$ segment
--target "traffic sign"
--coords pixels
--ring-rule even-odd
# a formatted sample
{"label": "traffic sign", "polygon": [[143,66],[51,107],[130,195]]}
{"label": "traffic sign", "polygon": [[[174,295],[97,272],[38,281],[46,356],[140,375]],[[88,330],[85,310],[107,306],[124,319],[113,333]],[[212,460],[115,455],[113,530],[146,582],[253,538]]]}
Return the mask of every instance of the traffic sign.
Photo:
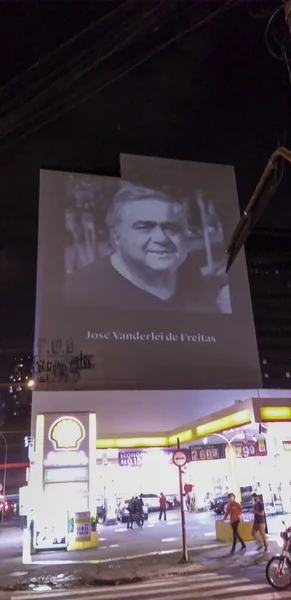
{"label": "traffic sign", "polygon": [[176,466],[181,467],[185,466],[185,465],[187,462],[187,457],[186,453],[182,450],[177,450],[173,455],[173,462]]}

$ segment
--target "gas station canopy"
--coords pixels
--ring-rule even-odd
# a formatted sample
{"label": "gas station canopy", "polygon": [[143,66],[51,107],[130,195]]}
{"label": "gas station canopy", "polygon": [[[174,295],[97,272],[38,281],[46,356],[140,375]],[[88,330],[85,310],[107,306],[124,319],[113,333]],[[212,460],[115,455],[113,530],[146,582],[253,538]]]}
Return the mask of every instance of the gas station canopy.
{"label": "gas station canopy", "polygon": [[141,433],[133,437],[123,437],[113,436],[109,439],[105,438],[97,438],[96,446],[98,449],[115,448],[165,447],[175,446],[179,437],[180,444],[188,444],[204,437],[228,432],[246,427],[256,429],[258,425],[266,423],[277,422],[291,422],[291,398],[251,398],[235,405],[207,416],[205,418],[185,424],[184,430],[173,430],[169,432],[162,432],[150,437]]}

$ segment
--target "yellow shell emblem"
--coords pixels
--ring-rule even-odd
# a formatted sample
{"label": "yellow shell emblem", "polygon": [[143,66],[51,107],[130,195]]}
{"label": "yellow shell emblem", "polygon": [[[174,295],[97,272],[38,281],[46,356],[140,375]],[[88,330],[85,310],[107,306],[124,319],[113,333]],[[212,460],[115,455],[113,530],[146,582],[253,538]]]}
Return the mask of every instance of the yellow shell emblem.
{"label": "yellow shell emblem", "polygon": [[83,425],[76,418],[72,417],[62,417],[55,422],[52,427],[50,433],[49,437],[51,441],[53,441],[57,450],[76,450],[85,436]]}

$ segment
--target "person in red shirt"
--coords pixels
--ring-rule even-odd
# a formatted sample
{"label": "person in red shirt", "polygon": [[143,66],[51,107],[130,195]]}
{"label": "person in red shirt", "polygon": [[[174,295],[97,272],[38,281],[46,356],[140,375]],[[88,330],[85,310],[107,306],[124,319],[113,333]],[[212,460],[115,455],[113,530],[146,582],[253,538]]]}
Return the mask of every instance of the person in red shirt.
{"label": "person in red shirt", "polygon": [[235,500],[235,494],[231,493],[227,495],[229,500],[224,518],[224,522],[230,516],[230,522],[233,532],[233,543],[231,551],[231,554],[234,554],[236,545],[238,539],[241,544],[241,550],[243,550],[247,547],[244,541],[241,537],[238,531],[239,524],[241,520],[242,516],[242,508],[240,504]]}
{"label": "person in red shirt", "polygon": [[161,520],[162,516],[163,514],[164,516],[164,520],[166,520],[167,519],[166,514],[167,503],[166,496],[162,493],[161,492],[159,500],[160,506],[159,520]]}

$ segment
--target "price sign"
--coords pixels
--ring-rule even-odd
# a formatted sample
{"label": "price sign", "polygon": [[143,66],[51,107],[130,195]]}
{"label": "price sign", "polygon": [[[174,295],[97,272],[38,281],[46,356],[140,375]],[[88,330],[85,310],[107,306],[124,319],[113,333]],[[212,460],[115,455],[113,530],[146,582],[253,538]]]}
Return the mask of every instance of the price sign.
{"label": "price sign", "polygon": [[143,459],[146,453],[145,451],[125,451],[123,452],[119,452],[118,458],[120,467],[121,466],[134,466],[134,467],[142,465]]}
{"label": "price sign", "polygon": [[[265,440],[261,440],[257,441],[236,441],[232,442],[232,445],[235,449],[237,458],[246,458],[263,456],[267,456],[267,451],[266,444]],[[224,444],[224,457],[225,455],[225,451],[227,446]]]}
{"label": "price sign", "polygon": [[224,458],[223,452],[223,448],[222,444],[213,445],[193,446],[190,449],[190,456],[192,462],[215,460]]}

